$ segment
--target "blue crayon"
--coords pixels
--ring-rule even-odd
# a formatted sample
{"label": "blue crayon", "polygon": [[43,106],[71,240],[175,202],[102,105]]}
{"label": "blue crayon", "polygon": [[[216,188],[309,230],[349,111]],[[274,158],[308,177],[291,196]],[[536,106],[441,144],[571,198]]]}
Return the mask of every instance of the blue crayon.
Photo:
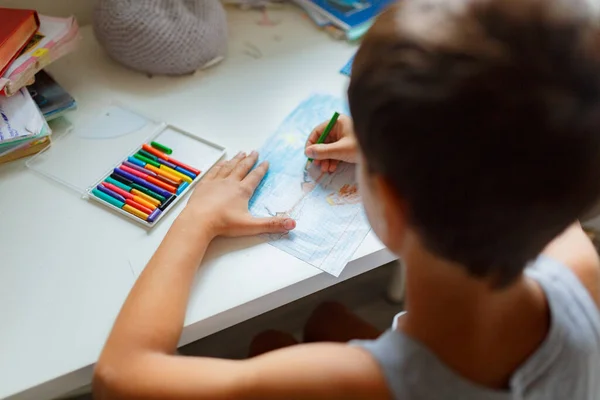
{"label": "blue crayon", "polygon": [[179,187],[177,190],[177,195],[180,195],[189,185],[189,183],[187,182],[183,182]]}
{"label": "blue crayon", "polygon": [[197,176],[193,173],[183,168],[176,166],[176,168],[174,168],[176,171],[181,173],[191,178],[191,179],[195,179],[196,177]]}
{"label": "blue crayon", "polygon": [[150,190],[166,198],[172,197],[172,193],[169,192],[145,180],[131,174],[119,168],[115,168],[114,171],[116,174],[121,176]]}
{"label": "blue crayon", "polygon": [[117,193],[105,187],[104,185],[100,184],[97,187],[98,190],[116,199],[121,202],[125,203],[126,201],[124,197]]}
{"label": "blue crayon", "polygon": [[133,164],[137,165],[141,167],[143,167],[147,164],[142,161],[134,157],[130,157],[132,156],[128,157],[128,162],[132,163]]}

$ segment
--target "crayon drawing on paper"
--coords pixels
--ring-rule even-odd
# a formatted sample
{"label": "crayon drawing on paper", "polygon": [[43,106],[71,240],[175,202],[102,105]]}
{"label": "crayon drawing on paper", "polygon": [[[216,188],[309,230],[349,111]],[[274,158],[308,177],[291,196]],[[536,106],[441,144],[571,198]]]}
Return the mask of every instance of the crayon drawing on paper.
{"label": "crayon drawing on paper", "polygon": [[327,95],[313,95],[298,106],[286,119],[269,139],[260,151],[260,161],[267,160],[270,164],[269,170],[250,202],[250,210],[253,215],[262,217],[275,216],[289,216],[295,219],[297,223],[296,229],[285,235],[268,235],[270,244],[318,268],[335,276],[339,275],[370,229],[362,208],[354,174],[354,165],[341,164],[334,174],[322,173],[319,168],[312,166],[305,170],[307,159],[304,153],[305,142],[312,129],[321,122],[329,120],[335,111],[347,114],[347,106],[341,99]]}

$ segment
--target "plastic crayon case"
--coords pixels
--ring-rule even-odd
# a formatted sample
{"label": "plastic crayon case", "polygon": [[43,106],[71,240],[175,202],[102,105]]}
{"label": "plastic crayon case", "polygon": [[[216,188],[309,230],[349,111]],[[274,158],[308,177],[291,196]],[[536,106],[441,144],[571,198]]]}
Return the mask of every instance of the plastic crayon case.
{"label": "plastic crayon case", "polygon": [[216,164],[225,154],[225,147],[162,122],[155,121],[119,105],[110,105],[94,116],[77,115],[69,132],[63,133],[50,148],[29,160],[27,166],[81,194],[84,199],[90,200],[127,219],[149,228],[157,224],[193,188],[206,172]]}

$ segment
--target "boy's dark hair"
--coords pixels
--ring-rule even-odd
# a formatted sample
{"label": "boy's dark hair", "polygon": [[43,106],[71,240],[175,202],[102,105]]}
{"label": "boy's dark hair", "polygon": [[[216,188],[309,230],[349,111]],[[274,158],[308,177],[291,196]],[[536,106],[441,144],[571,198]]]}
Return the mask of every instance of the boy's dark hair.
{"label": "boy's dark hair", "polygon": [[595,20],[578,1],[528,0],[497,0],[453,1],[401,0],[381,16],[365,38],[355,59],[348,94],[357,137],[370,172],[383,176],[407,205],[409,223],[420,235],[426,247],[436,255],[463,265],[474,276],[491,278],[496,287],[504,287],[516,279],[529,261],[535,258],[550,241],[594,204],[600,193],[600,37]]}

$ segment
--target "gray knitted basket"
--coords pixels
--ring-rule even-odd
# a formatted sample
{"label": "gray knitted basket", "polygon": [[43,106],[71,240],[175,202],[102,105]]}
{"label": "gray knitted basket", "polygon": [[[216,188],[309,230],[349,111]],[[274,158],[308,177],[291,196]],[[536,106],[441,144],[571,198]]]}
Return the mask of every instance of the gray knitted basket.
{"label": "gray knitted basket", "polygon": [[226,53],[227,37],[226,15],[220,0],[97,0],[94,12],[93,25],[95,34],[98,40],[112,58],[129,67],[147,73],[161,75],[176,75],[187,74],[214,64],[223,59]]}

